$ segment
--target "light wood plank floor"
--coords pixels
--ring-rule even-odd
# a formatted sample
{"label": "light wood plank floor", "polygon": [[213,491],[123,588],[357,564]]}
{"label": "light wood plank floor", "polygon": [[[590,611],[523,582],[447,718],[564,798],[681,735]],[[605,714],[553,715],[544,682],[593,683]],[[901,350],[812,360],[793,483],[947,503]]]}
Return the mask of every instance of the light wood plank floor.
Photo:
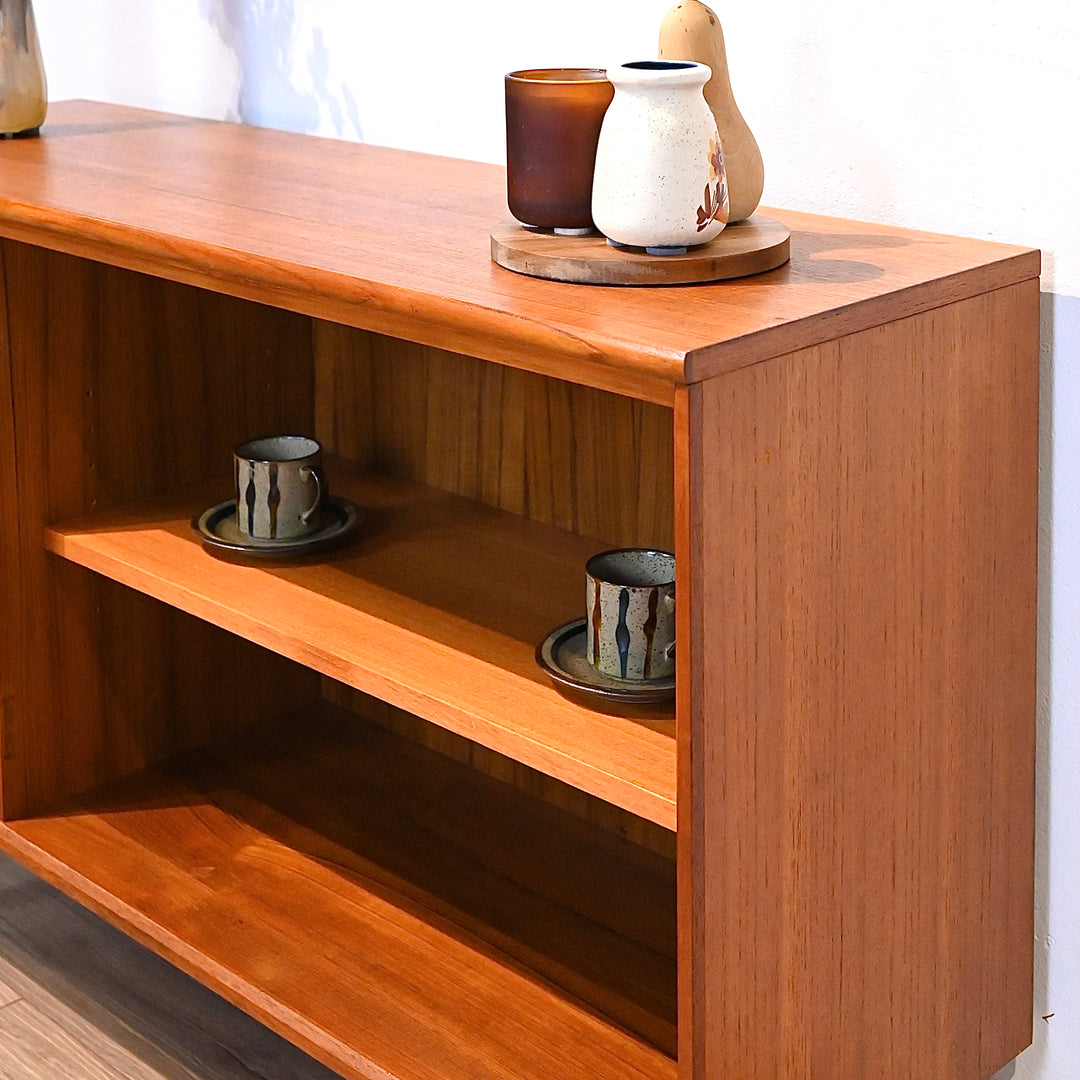
{"label": "light wood plank floor", "polygon": [[0,1080],[340,1080],[333,1073],[5,857],[0,856]]}

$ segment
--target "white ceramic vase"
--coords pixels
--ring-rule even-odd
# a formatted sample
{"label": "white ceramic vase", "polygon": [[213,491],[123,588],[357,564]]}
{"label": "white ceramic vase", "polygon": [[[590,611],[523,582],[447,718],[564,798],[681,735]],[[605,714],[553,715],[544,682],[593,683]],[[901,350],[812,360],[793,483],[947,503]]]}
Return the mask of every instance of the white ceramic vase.
{"label": "white ceramic vase", "polygon": [[596,227],[613,243],[643,248],[656,253],[667,253],[707,243],[721,232],[728,220],[729,205],[725,169],[715,118],[704,97],[702,89],[712,74],[708,66],[692,62],[642,61],[607,69],[615,91],[600,132],[594,177],[592,211]]}

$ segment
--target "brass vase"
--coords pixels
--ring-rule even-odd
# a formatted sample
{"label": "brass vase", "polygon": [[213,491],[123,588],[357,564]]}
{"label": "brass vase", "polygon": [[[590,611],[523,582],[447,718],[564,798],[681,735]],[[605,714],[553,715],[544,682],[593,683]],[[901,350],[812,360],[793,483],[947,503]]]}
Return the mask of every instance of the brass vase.
{"label": "brass vase", "polygon": [[34,135],[45,118],[47,103],[46,80],[31,0],[0,0],[0,136]]}

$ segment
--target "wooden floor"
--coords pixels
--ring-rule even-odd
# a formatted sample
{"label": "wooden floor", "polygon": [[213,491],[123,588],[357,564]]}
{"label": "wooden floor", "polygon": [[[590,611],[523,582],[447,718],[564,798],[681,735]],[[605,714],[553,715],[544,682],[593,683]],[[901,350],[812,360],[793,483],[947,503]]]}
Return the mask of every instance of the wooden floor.
{"label": "wooden floor", "polygon": [[0,855],[0,1080],[283,1080],[338,1080],[336,1075],[6,858]]}

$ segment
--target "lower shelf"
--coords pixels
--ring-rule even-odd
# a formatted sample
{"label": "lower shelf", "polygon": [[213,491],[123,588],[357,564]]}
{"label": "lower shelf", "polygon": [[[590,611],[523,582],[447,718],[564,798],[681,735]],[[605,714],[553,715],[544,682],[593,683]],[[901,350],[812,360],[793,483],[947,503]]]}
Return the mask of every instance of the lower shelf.
{"label": "lower shelf", "polygon": [[0,825],[0,846],[347,1077],[460,1080],[592,1078],[673,1080],[675,1073],[675,874],[671,861],[340,710],[321,705],[122,782],[51,815]]}

